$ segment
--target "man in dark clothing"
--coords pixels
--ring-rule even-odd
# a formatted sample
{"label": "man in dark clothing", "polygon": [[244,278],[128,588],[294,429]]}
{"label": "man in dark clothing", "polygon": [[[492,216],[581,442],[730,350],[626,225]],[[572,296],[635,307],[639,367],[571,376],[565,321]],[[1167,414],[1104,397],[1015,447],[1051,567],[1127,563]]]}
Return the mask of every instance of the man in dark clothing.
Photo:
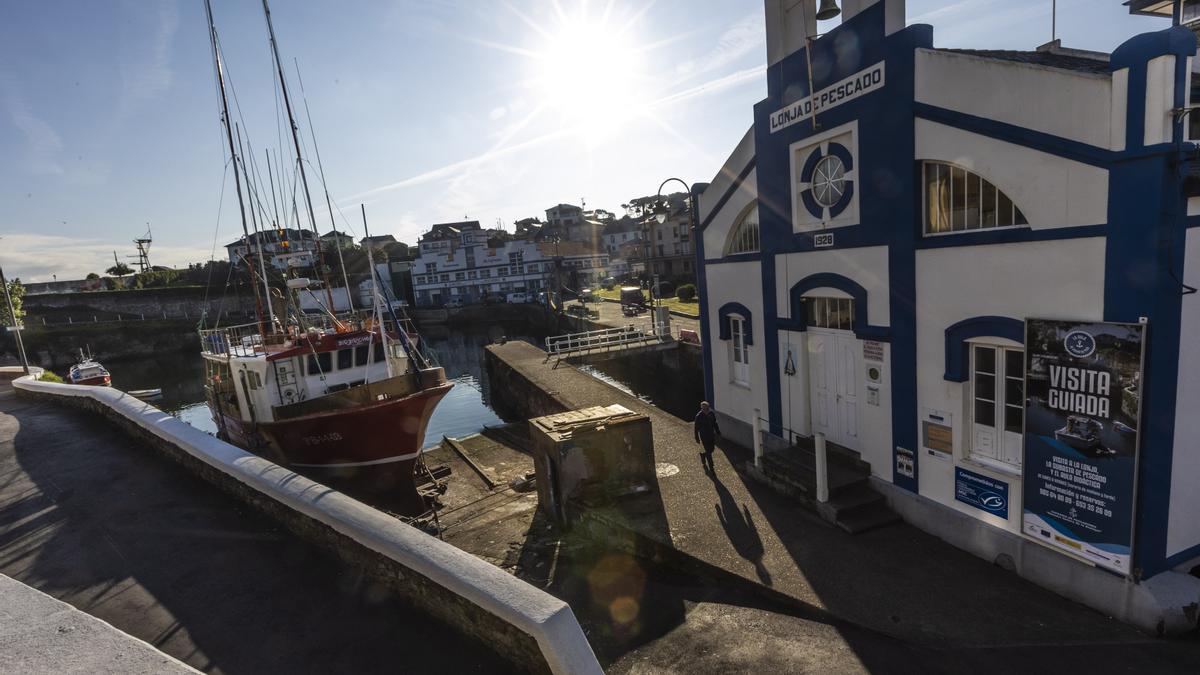
{"label": "man in dark clothing", "polygon": [[694,433],[696,441],[702,445],[704,450],[701,454],[702,463],[707,470],[715,472],[712,455],[716,437],[721,434],[715,414],[711,409],[708,402],[704,401],[700,405],[700,411],[696,414],[694,422]]}

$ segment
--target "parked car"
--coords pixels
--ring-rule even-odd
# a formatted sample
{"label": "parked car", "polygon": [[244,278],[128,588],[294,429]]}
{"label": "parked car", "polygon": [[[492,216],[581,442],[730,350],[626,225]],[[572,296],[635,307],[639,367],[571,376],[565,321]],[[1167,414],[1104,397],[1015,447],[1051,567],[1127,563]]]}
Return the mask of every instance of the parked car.
{"label": "parked car", "polygon": [[623,307],[631,306],[645,308],[646,300],[642,288],[634,286],[621,287],[620,294],[620,302]]}
{"label": "parked car", "polygon": [[598,302],[599,299],[591,288],[583,288],[579,293],[579,301],[585,303],[594,302]]}
{"label": "parked car", "polygon": [[462,301],[458,299],[452,299],[445,302],[444,307],[448,309],[455,308],[459,308],[463,307]]}
{"label": "parked car", "polygon": [[512,292],[507,295],[507,303],[522,304],[530,301],[530,296],[523,292]]}
{"label": "parked car", "polygon": [[483,299],[484,304],[487,305],[502,304],[506,302],[505,296],[497,294],[489,294],[491,295],[486,295]]}

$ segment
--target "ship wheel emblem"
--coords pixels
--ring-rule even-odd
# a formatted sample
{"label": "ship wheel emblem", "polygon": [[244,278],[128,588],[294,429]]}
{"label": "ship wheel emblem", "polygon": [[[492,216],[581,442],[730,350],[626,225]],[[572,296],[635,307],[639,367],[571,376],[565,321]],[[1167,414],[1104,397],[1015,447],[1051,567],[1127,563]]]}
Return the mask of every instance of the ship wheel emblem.
{"label": "ship wheel emblem", "polygon": [[841,144],[830,142],[813,149],[805,161],[801,173],[800,197],[807,211],[814,217],[826,221],[838,216],[848,207],[853,196],[854,184],[853,158],[848,149]]}

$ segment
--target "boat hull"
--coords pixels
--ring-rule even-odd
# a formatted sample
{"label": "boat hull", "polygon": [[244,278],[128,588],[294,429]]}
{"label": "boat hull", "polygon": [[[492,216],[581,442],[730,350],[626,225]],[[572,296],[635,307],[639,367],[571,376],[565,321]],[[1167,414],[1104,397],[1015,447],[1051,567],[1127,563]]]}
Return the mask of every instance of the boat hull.
{"label": "boat hull", "polygon": [[71,384],[98,386],[111,386],[111,378],[108,374],[104,375],[82,378],[78,379],[70,378]]}
{"label": "boat hull", "polygon": [[371,496],[372,502],[407,515],[416,515],[427,510],[414,485],[414,465],[424,444],[425,430],[435,407],[453,385],[443,383],[420,390],[402,398],[391,399],[365,406],[314,413],[279,422],[254,424],[243,422],[234,411],[217,405],[210,399],[209,404],[223,439],[350,494]]}

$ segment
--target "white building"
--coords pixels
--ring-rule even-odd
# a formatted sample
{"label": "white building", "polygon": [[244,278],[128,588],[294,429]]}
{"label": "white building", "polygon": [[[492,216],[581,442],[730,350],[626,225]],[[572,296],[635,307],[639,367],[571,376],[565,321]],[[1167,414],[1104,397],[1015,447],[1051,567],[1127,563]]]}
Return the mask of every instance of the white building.
{"label": "white building", "polygon": [[236,267],[241,267],[247,255],[259,256],[260,249],[268,264],[278,270],[286,270],[290,267],[311,267],[315,259],[315,253],[317,246],[317,237],[309,230],[288,229],[276,230],[272,229],[253,233],[248,237],[243,237],[226,245],[227,253],[230,263]]}
{"label": "white building", "polygon": [[844,0],[841,25],[812,40],[816,0],[766,0],[767,98],[754,105],[754,122],[710,185],[699,187],[697,246],[707,393],[727,435],[751,446],[757,417],[769,444],[794,453],[819,434],[869,463],[872,484],[907,521],[1053,590],[1148,628],[1175,631],[1195,625],[1200,580],[1186,574],[1200,559],[1200,347],[1192,337],[1200,327],[1200,149],[1178,111],[1196,103],[1191,88],[1196,35],[1181,26],[1133,37],[1107,56],[1048,45],[1033,52],[936,49],[930,25],[906,26],[903,0]]}
{"label": "white building", "polygon": [[421,239],[419,245],[420,254],[412,270],[415,302],[418,307],[439,307],[452,300],[468,304],[479,302],[490,296],[506,296],[510,293],[533,293],[545,289],[555,267],[553,256],[546,256],[536,243],[524,240],[507,241],[496,247],[489,246],[489,232],[482,229],[477,221],[434,225]]}

